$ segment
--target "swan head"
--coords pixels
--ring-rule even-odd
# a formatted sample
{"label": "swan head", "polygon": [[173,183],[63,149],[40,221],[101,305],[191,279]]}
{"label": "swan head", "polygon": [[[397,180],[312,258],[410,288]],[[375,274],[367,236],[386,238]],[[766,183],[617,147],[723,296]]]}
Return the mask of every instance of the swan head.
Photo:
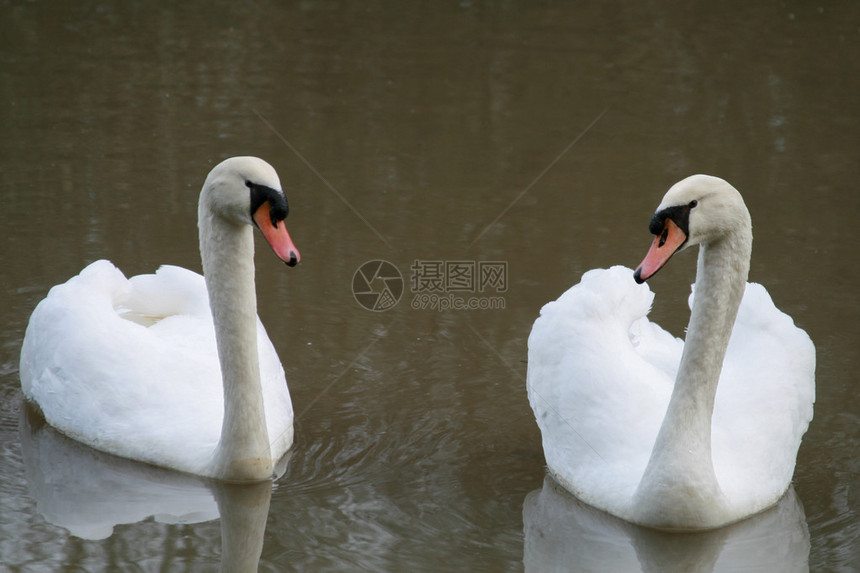
{"label": "swan head", "polygon": [[649,223],[649,229],[655,238],[645,258],[635,271],[634,278],[640,284],[652,276],[669,261],[672,255],[693,246],[714,242],[740,229],[750,229],[751,225],[748,211],[739,192],[722,178],[705,175],[693,175],[675,184],[668,190]]}
{"label": "swan head", "polygon": [[289,266],[295,266],[300,260],[300,253],[291,240],[284,221],[289,213],[289,206],[276,172],[272,166],[263,160],[255,157],[232,157],[221,162],[212,169],[206,179],[200,196],[199,218],[214,217],[238,226],[251,224],[259,229],[277,256]]}

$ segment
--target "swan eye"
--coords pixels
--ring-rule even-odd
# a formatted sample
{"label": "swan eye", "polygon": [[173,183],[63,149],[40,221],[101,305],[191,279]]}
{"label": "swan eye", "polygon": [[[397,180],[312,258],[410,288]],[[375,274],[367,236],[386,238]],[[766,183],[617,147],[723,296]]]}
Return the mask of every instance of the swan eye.
{"label": "swan eye", "polygon": [[693,200],[689,203],[688,207],[691,209],[697,206],[698,202],[697,200]]}
{"label": "swan eye", "polygon": [[286,198],[283,192],[264,185],[255,183],[251,181],[246,181],[245,184],[250,190],[251,195],[250,199],[251,201],[250,208],[252,216],[262,204],[268,202],[270,206],[271,220],[273,225],[277,228],[278,222],[283,220],[289,215],[289,206]]}

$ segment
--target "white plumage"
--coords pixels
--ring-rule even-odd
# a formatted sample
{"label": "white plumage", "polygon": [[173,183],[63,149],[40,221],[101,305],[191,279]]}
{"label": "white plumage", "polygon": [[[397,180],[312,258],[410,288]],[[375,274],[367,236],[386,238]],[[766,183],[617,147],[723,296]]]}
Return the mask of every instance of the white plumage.
{"label": "white plumage", "polygon": [[[693,313],[688,330],[687,368],[678,374],[685,343],[646,319],[654,296],[645,284],[636,284],[633,271],[620,266],[589,271],[559,299],[544,306],[529,337],[528,396],[540,427],[547,465],[558,481],[586,503],[625,519],[645,525],[676,529],[712,528],[735,521],[775,504],[790,484],[801,439],[813,415],[815,348],[805,332],[794,326],[792,319],[777,309],[762,285],[745,283],[750,250],[723,243],[727,221],[745,218],[725,215],[745,208],[738,193],[722,180],[697,176],[681,182],[668,192],[657,214],[670,207],[691,205],[685,243],[672,251],[702,244],[696,288],[689,301]],[[733,304],[730,283],[741,284]],[[647,257],[641,268],[657,272]],[[724,360],[720,346],[723,336],[728,344]],[[655,245],[659,244],[663,227],[658,227]],[[733,305],[740,307],[733,322]],[[698,311],[695,296],[703,297]],[[673,253],[663,254],[662,265]],[[746,256],[746,266],[736,261]]]}
{"label": "white plumage", "polygon": [[[250,252],[224,250],[223,261],[211,256],[209,266],[229,266],[228,279],[208,286],[202,275],[179,267],[163,266],[154,274],[126,278],[111,262],[95,261],[64,284],[53,287],[30,317],[20,359],[21,386],[27,399],[36,403],[50,424],[72,438],[108,453],[194,474],[233,480],[264,479],[272,474],[266,463],[273,463],[289,449],[293,440],[293,411],[283,369],[274,348],[256,314],[256,301],[253,295],[253,246]],[[241,242],[253,231],[249,181],[280,190],[276,174],[268,164],[256,158],[232,158],[215,167],[203,188],[229,187],[235,203],[246,206],[247,225],[228,224],[233,235],[223,240]],[[213,288],[228,292],[226,312],[240,315],[235,321],[225,320],[232,330],[223,340],[225,350],[220,363],[209,293]],[[248,408],[241,422],[225,428],[225,394],[235,401],[262,399],[265,415]],[[223,451],[244,434],[264,434],[269,450],[247,451],[228,462]],[[262,470],[239,471],[229,463],[242,461],[243,456],[264,458]],[[221,377],[224,359],[233,371],[237,362],[250,375]],[[201,250],[211,249],[201,229]],[[252,353],[239,353],[240,348],[255,349]],[[280,226],[289,241],[282,221]],[[229,260],[244,257],[247,261]]]}

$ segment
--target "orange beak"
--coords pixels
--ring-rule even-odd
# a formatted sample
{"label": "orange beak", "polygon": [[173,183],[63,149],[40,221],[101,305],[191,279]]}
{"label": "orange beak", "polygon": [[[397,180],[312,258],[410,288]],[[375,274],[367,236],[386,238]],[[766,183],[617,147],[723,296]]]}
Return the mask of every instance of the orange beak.
{"label": "orange beak", "polygon": [[289,266],[295,266],[300,260],[300,255],[298,250],[293,243],[285,225],[284,221],[273,221],[270,212],[270,204],[267,202],[263,202],[253,215],[253,219],[269,244],[277,256]]}
{"label": "orange beak", "polygon": [[634,278],[640,284],[655,274],[685,242],[687,237],[683,230],[670,218],[666,218],[662,232],[656,236],[646,256],[635,271]]}

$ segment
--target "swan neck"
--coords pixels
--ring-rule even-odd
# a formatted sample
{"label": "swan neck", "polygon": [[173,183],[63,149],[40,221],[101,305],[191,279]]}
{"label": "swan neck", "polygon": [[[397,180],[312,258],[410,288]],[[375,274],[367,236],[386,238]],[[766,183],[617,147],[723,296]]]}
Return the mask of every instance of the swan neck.
{"label": "swan neck", "polygon": [[715,519],[714,512],[721,511],[725,502],[714,471],[711,453],[711,426],[715,397],[725,355],[748,275],[752,236],[748,227],[719,240],[702,244],[700,248],[692,310],[683,352],[670,401],[647,466],[634,499],[643,521],[672,527],[679,523],[706,525]]}
{"label": "swan neck", "polygon": [[270,478],[273,470],[263,402],[257,346],[257,320],[255,282],[253,231],[251,226],[231,223],[207,211],[202,197],[199,216],[200,226],[200,248],[205,278],[213,317],[224,391],[224,414],[220,440],[215,453],[216,474],[224,479],[234,481],[253,481]]}
{"label": "swan neck", "polygon": [[697,396],[704,399],[708,417],[712,413],[713,401],[727,348],[748,278],[751,236],[749,241],[734,241],[727,239],[715,243],[703,244],[700,248],[692,309],[683,352],[675,385],[675,391],[690,390]]}

